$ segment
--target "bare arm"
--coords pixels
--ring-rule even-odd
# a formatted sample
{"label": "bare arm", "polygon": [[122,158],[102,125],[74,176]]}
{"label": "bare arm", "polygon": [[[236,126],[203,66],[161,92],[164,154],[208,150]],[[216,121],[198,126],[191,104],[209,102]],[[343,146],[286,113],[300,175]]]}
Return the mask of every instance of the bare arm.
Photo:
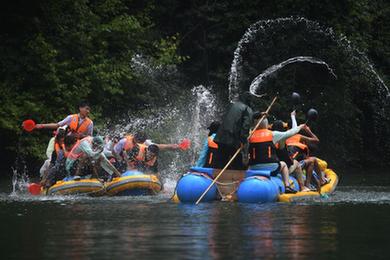
{"label": "bare arm", "polygon": [[310,136],[302,136],[302,141],[306,142],[304,143],[318,144],[320,141],[318,137],[314,134],[308,126],[305,126],[304,128],[309,135]]}
{"label": "bare arm", "polygon": [[298,127],[297,126],[296,115],[296,111],[294,110],[295,111],[291,112],[291,114],[292,128]]}
{"label": "bare arm", "polygon": [[60,126],[56,123],[50,123],[46,124],[36,124],[35,129],[56,129]]}
{"label": "bare arm", "polygon": [[175,150],[179,149],[179,145],[177,144],[154,144],[157,145],[160,150],[169,150],[167,149]]}

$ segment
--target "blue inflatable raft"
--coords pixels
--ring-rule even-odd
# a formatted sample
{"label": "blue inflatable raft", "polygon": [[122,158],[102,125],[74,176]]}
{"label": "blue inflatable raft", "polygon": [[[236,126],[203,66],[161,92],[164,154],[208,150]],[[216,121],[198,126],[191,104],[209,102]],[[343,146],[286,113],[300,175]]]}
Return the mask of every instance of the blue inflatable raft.
{"label": "blue inflatable raft", "polygon": [[[286,194],[284,186],[280,175],[274,177],[270,176],[270,170],[249,170],[245,171],[229,170],[225,171],[202,199],[202,202],[208,202],[217,200],[236,201],[246,203],[263,203],[280,201],[287,202],[300,198],[307,197],[318,197],[322,194],[327,194],[333,192],[338,182],[338,177],[332,170],[328,169],[325,161],[320,161],[320,167],[323,173],[331,182],[321,187],[321,194],[315,191],[307,192],[299,192],[299,185],[295,178],[290,176],[290,186],[298,193],[290,194]],[[221,170],[219,169],[192,167],[188,173],[184,174],[178,182],[173,200],[177,202],[188,203],[195,203],[212,182],[214,178],[218,175]]]}

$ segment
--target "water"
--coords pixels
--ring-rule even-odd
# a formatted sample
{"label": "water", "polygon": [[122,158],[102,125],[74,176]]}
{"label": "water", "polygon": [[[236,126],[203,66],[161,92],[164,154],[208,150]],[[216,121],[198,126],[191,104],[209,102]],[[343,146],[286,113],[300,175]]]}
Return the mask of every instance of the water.
{"label": "water", "polygon": [[359,186],[353,184],[362,180],[352,176],[343,178],[348,185],[339,187],[328,199],[307,200],[291,204],[273,203],[261,205],[230,203],[203,203],[198,206],[177,204],[167,202],[173,191],[168,189],[160,195],[134,198],[119,197],[105,198],[71,197],[31,197],[26,195],[8,196],[11,189],[9,182],[1,183],[0,206],[1,217],[0,230],[2,259],[23,259],[28,258],[41,259],[58,257],[67,258],[119,259],[128,258],[214,259],[229,258],[287,258],[291,259],[314,258],[328,259],[345,258],[388,258],[388,238],[387,227],[390,223],[388,216],[390,208],[390,186],[371,186],[367,181]]}
{"label": "water", "polygon": [[298,56],[300,57],[294,57],[280,63],[272,66],[267,69],[256,77],[252,82],[249,87],[249,90],[251,94],[255,96],[260,97],[264,96],[266,94],[256,94],[258,93],[261,86],[261,83],[268,77],[272,74],[276,72],[286,66],[290,64],[304,62],[308,62],[314,64],[318,64],[326,67],[329,73],[335,78],[337,78],[337,77],[327,63],[319,59],[312,57],[302,56]]}
{"label": "water", "polygon": [[[300,17],[289,17],[266,20],[261,20],[251,25],[244,34],[238,43],[234,55],[229,76],[229,96],[230,100],[235,100],[243,89],[248,87],[247,83],[254,80],[253,72],[247,66],[254,66],[253,62],[254,60],[263,65],[268,62],[267,67],[275,64],[287,62],[291,57],[298,56],[311,56],[324,62],[328,62],[329,57],[332,52],[338,51],[342,53],[337,61],[329,61],[335,64],[348,63],[354,68],[364,75],[368,81],[375,85],[378,95],[382,98],[390,96],[390,91],[365,54],[354,47],[352,43],[343,35],[338,35],[334,33],[332,28],[322,27],[319,23]],[[289,42],[288,46],[283,49],[278,49],[279,44]],[[279,52],[275,56],[271,56],[270,50]],[[264,70],[259,70],[258,74]],[[261,69],[255,66],[257,70]],[[342,66],[339,70],[343,70]],[[276,37],[283,37],[279,39]]]}

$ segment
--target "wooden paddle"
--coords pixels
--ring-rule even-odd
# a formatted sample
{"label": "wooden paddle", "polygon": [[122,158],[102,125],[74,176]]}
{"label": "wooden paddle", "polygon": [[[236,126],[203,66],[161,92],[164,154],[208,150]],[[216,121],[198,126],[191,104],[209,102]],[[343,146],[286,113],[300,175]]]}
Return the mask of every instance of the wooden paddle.
{"label": "wooden paddle", "polygon": [[[221,171],[215,178],[213,181],[203,193],[196,202],[196,205],[200,203],[200,202],[206,194],[216,182],[219,178],[225,171],[233,161],[236,157],[241,151],[243,147],[242,145],[235,153],[233,156]],[[258,121],[254,129],[258,129],[257,128],[267,115],[275,102],[277,98],[275,96],[273,100],[267,109],[264,114]],[[250,139],[254,132],[255,131],[251,131],[247,139],[249,140]]]}

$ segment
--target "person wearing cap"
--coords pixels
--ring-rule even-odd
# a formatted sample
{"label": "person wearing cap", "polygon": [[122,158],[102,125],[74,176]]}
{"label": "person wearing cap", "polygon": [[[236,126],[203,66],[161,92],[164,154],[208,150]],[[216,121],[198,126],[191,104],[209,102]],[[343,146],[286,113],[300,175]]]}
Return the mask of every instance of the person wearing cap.
{"label": "person wearing cap", "polygon": [[218,145],[214,141],[216,134],[221,123],[217,121],[213,121],[207,129],[209,130],[208,137],[205,141],[202,150],[198,159],[195,166],[198,167],[204,167],[208,168],[212,167],[214,159],[215,160],[217,160],[216,156],[217,156]]}
{"label": "person wearing cap", "polygon": [[111,163],[106,157],[103,152],[104,146],[104,142],[102,137],[98,136],[94,137],[88,136],[78,141],[74,146],[68,156],[65,164],[66,170],[68,175],[73,176],[78,176],[87,175],[93,173],[97,176],[97,169],[100,167],[104,169],[108,173],[112,176],[114,175],[120,176],[119,172]]}
{"label": "person wearing cap", "polygon": [[76,135],[80,139],[84,138],[84,137],[93,135],[93,121],[88,117],[90,112],[90,106],[86,101],[82,101],[79,105],[79,113],[77,114],[68,115],[65,119],[57,123],[37,124],[35,125],[35,129],[56,129],[63,126],[68,126],[68,131]]}
{"label": "person wearing cap", "polygon": [[[213,163],[212,168],[223,168],[239,148],[247,144],[247,140],[252,122],[253,111],[249,105],[250,103],[250,92],[246,92],[239,96],[239,100],[231,104],[224,116],[221,124],[213,141],[218,145],[218,160],[214,160]],[[241,152],[233,161],[229,167],[229,169],[235,169],[239,170],[244,169]]]}

